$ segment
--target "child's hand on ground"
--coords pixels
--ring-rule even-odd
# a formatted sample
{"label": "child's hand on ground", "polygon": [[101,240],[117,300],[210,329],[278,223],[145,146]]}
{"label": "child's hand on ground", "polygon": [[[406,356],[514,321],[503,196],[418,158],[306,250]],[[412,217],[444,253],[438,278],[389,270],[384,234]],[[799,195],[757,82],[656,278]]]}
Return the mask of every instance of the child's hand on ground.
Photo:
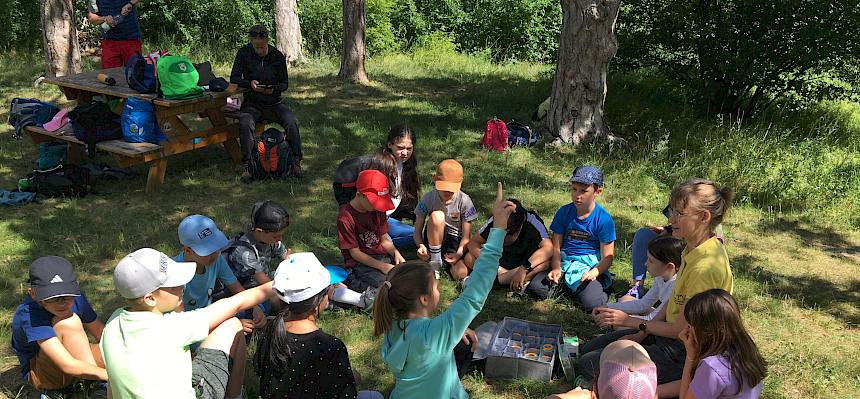
{"label": "child's hand on ground", "polygon": [[592,281],[593,281],[598,277],[600,273],[598,269],[595,267],[584,273],[583,274],[580,281],[582,283],[586,283]]}
{"label": "child's hand on ground", "polygon": [[518,267],[514,273],[513,277],[510,281],[510,291],[521,291],[523,288],[527,274],[526,269],[522,267]]}
{"label": "child's hand on ground", "polygon": [[548,273],[547,278],[549,281],[555,284],[559,284],[562,274],[560,269],[553,269]]}
{"label": "child's hand on ground", "polygon": [[426,261],[430,260],[429,259],[429,255],[427,247],[423,244],[418,244],[417,254],[421,260]]}
{"label": "child's hand on ground", "polygon": [[515,210],[516,206],[512,202],[508,201],[504,198],[503,187],[501,182],[498,182],[497,189],[496,198],[493,211],[493,227],[496,228],[506,230],[509,217]]}
{"label": "child's hand on ground", "polygon": [[462,342],[465,344],[471,344],[471,351],[473,352],[476,350],[478,341],[476,334],[473,329],[467,328],[462,338]]}

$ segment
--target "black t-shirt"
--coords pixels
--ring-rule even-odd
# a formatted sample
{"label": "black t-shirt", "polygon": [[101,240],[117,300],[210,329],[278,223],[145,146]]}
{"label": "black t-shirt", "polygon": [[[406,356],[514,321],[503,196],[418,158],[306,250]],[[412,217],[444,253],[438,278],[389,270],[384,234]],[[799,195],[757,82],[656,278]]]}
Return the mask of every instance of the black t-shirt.
{"label": "black t-shirt", "polygon": [[[517,239],[512,243],[503,247],[503,253],[499,262],[501,267],[511,270],[522,265],[538,248],[541,241],[549,236],[543,221],[536,213],[529,211]],[[492,226],[493,219],[491,216],[488,221],[481,229],[480,235],[487,241],[489,233]]]}
{"label": "black t-shirt", "polygon": [[287,334],[291,354],[288,366],[282,370],[275,370],[268,358],[269,348],[269,340],[264,336],[258,343],[257,352],[263,355],[257,371],[260,377],[260,394],[262,398],[271,399],[347,398],[356,399],[357,391],[346,347],[342,341],[319,330],[307,334]]}

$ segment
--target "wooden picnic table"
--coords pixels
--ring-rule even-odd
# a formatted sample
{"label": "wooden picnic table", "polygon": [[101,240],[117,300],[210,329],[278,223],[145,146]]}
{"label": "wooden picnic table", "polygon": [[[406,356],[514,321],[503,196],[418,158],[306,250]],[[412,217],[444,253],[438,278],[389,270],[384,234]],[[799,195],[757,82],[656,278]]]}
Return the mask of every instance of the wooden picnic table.
{"label": "wooden picnic table", "polygon": [[[245,90],[232,85],[224,92],[205,92],[202,97],[183,100],[171,100],[160,98],[154,94],[142,94],[130,89],[126,83],[123,67],[119,67],[53,78],[45,78],[44,83],[57,85],[67,98],[81,104],[88,104],[94,96],[101,95],[118,98],[126,98],[133,97],[149,101],[154,105],[157,121],[168,141],[159,144],[145,143],[130,143],[123,140],[110,140],[97,143],[96,148],[111,153],[122,167],[143,163],[150,163],[146,187],[146,193],[154,191],[164,182],[167,165],[167,158],[173,155],[217,144],[222,144],[233,162],[237,164],[242,161],[241,150],[237,139],[239,135],[238,121],[227,123],[227,116],[221,109],[226,103],[228,96]],[[28,127],[27,132],[35,143],[60,140],[70,143],[70,162],[81,156],[73,156],[73,150],[79,154],[81,150],[87,144],[78,140],[65,129],[57,132],[48,132],[40,128]],[[203,114],[211,123],[212,127],[193,132],[179,116],[186,114]],[[98,81],[97,77],[101,72],[117,80],[116,86],[109,86]]]}

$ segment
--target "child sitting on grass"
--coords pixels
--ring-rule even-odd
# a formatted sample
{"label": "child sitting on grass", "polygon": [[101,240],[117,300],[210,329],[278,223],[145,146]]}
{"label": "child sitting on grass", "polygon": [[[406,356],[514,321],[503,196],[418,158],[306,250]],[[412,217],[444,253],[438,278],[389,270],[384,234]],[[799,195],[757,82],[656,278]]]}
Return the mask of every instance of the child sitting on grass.
{"label": "child sitting on grass", "polygon": [[280,264],[274,275],[272,289],[283,304],[282,310],[267,328],[258,343],[254,364],[259,376],[260,396],[265,399],[358,398],[382,398],[381,393],[370,391],[357,391],[356,384],[357,377],[351,368],[347,348],[341,340],[320,330],[316,321],[328,304],[337,284],[343,280],[343,276],[322,266],[315,256],[309,255],[296,262],[285,261]]}
{"label": "child sitting on grass", "polygon": [[[22,378],[36,390],[58,390],[68,387],[81,379],[106,381],[108,377],[98,345],[104,326],[79,288],[73,266],[65,259],[55,256],[37,258],[30,266],[28,294],[16,310],[12,320],[12,347],[19,359]],[[87,331],[94,338],[95,344],[89,342]]]}
{"label": "child sitting on grass", "polygon": [[[674,284],[677,271],[681,263],[681,255],[685,245],[684,241],[674,237],[663,235],[654,239],[649,243],[646,264],[648,272],[654,277],[651,289],[640,299],[635,299],[629,296],[622,297],[619,302],[607,305],[608,308],[620,310],[634,317],[644,320],[650,320],[654,318],[669,300]],[[601,308],[595,308],[592,312],[593,318],[598,319]],[[654,306],[658,300],[660,304],[655,310]],[[616,329],[625,328],[616,325]]]}
{"label": "child sitting on grass", "polygon": [[[144,247],[128,255],[120,261],[114,271],[113,278],[116,290],[127,300],[129,306],[115,310],[104,329],[101,344],[113,398],[171,398],[192,399],[197,398],[228,399],[244,397],[242,386],[246,353],[245,342],[242,331],[249,328],[232,316],[238,312],[259,304],[271,296],[271,283],[243,291],[231,297],[217,301],[204,308],[186,312],[174,312],[181,304],[183,287],[193,278],[197,265],[189,262],[177,263],[159,251]],[[193,359],[189,346],[202,341]]]}
{"label": "child sitting on grass", "polygon": [[686,359],[680,385],[679,399],[706,399],[725,398],[754,399],[759,397],[762,389],[762,383],[767,374],[767,364],[761,355],[755,343],[743,324],[738,306],[731,294],[721,289],[711,289],[695,295],[686,302],[683,313],[688,325],[679,335],[686,349]]}
{"label": "child sitting on grass", "polygon": [[415,209],[416,219],[414,234],[414,239],[417,246],[417,254],[423,261],[429,261],[434,268],[437,279],[443,259],[449,265],[455,264],[464,256],[471,232],[471,222],[477,218],[477,212],[469,196],[460,190],[464,176],[463,166],[454,159],[445,159],[437,165],[436,172],[433,177],[435,188],[423,196]]}
{"label": "child sitting on grass", "polygon": [[461,341],[469,345],[475,344],[477,339],[473,331],[467,328],[483,307],[496,275],[509,216],[514,211],[514,205],[503,197],[502,186],[499,182],[493,214],[493,227],[472,272],[459,298],[453,301],[446,311],[431,319],[440,302],[439,284],[430,265],[421,261],[408,262],[395,268],[379,288],[374,306],[374,336],[384,336],[381,350],[382,356],[395,378],[395,386],[390,395],[391,399],[454,398],[460,399],[468,397],[459,378],[464,375],[471,357],[468,349],[463,363],[458,368],[455,362],[455,355],[461,352],[456,348]]}

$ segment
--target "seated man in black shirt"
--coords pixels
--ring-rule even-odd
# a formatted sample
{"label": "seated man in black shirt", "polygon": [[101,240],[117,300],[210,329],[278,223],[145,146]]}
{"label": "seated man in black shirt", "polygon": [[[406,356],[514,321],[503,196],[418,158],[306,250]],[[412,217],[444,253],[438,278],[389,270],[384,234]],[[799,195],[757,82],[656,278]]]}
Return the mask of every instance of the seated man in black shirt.
{"label": "seated man in black shirt", "polygon": [[265,26],[255,25],[249,29],[250,43],[240,48],[237,52],[231,71],[230,82],[251,91],[245,93],[240,112],[240,142],[247,169],[242,179],[250,179],[250,162],[256,155],[254,132],[256,123],[263,121],[277,122],[283,127],[293,156],[294,165],[290,175],[301,176],[301,161],[302,157],[301,142],[298,123],[293,111],[282,102],[281,94],[288,89],[288,73],[286,59],[280,51],[268,44],[268,33]]}
{"label": "seated man in black shirt", "polygon": [[[526,210],[517,199],[508,199],[516,205],[516,209],[509,219],[497,276],[497,285],[506,286],[512,291],[525,293],[539,300],[546,299],[546,293],[529,291],[527,282],[542,271],[549,269],[549,262],[552,256],[552,243],[543,221],[535,212]],[[472,237],[467,247],[468,252],[458,262],[451,266],[450,272],[452,277],[461,282],[465,282],[474,265],[475,260],[479,257],[481,247],[486,241],[493,222],[492,216],[478,233]]]}

